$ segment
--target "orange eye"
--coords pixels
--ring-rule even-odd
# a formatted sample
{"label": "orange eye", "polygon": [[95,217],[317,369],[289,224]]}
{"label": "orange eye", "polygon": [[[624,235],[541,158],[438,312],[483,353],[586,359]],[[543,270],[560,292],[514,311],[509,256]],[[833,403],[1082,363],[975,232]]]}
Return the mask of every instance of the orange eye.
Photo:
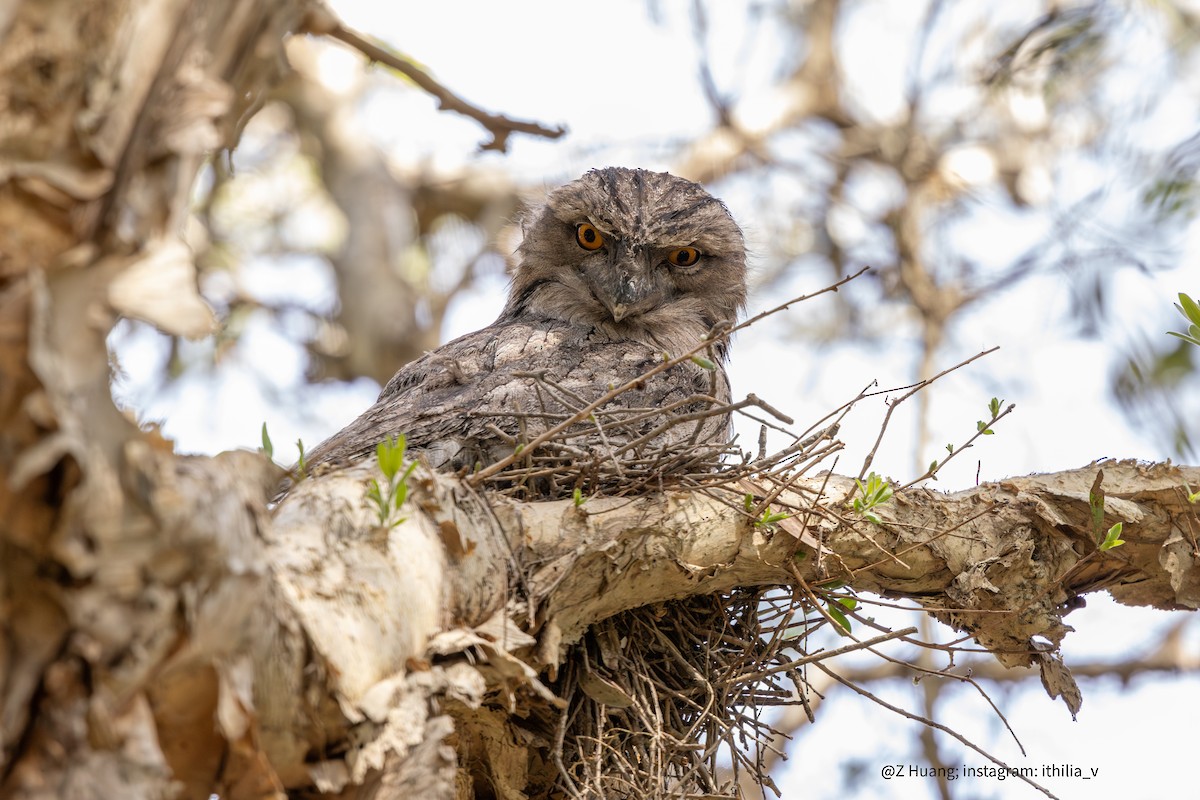
{"label": "orange eye", "polygon": [[670,264],[677,267],[690,267],[695,265],[698,261],[701,255],[700,251],[693,247],[682,247],[670,251],[667,257]]}
{"label": "orange eye", "polygon": [[576,235],[578,244],[586,250],[593,251],[598,249],[604,245],[604,239],[600,232],[592,225],[588,223],[581,223],[577,225]]}

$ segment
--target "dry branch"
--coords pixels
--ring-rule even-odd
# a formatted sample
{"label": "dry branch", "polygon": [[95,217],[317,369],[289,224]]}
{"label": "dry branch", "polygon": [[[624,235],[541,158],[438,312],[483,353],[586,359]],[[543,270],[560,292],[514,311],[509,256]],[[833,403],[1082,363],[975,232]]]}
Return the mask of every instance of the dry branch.
{"label": "dry branch", "polygon": [[[632,609],[747,588],[794,584],[793,566],[808,583],[842,577],[857,589],[916,600],[944,621],[970,634],[1007,666],[1037,665],[1049,687],[1077,710],[1077,689],[1054,649],[1069,629],[1062,620],[1079,595],[1104,589],[1121,602],[1193,609],[1199,602],[1194,535],[1200,526],[1180,487],[1200,484],[1200,469],[1121,462],[1102,464],[1107,497],[1105,525],[1123,521],[1127,546],[1102,554],[1096,549],[1088,498],[1098,465],[1048,476],[1016,478],[949,495],[910,489],[880,511],[884,525],[873,526],[847,512],[844,500],[856,489],[852,479],[836,476],[800,480],[778,501],[783,505],[816,506],[807,535],[824,543],[826,559],[792,557],[801,546],[791,533],[754,526],[731,504],[699,492],[678,492],[632,499],[592,499],[582,509],[570,501],[530,503],[476,494],[447,476],[425,475],[417,502],[424,511],[388,534],[373,529],[361,500],[368,469],[362,467],[297,486],[275,519],[282,576],[323,666],[317,674],[332,676],[338,707],[355,710],[382,685],[414,680],[430,669],[439,676],[421,685],[426,698],[457,692],[471,699],[453,712],[458,728],[500,736],[488,696],[498,691],[507,703],[547,699],[545,681],[590,627]],[[454,668],[483,676],[474,695],[448,683],[442,672]],[[294,707],[293,729],[313,710]],[[288,691],[288,703],[318,690]],[[530,745],[526,765],[539,761]]]}
{"label": "dry branch", "polygon": [[513,119],[505,115],[488,112],[463,99],[432,77],[429,73],[398,53],[378,45],[362,34],[348,28],[333,16],[327,9],[322,8],[311,13],[306,23],[309,31],[330,36],[361,52],[370,59],[396,70],[437,100],[441,109],[457,113],[475,120],[490,133],[492,140],[479,146],[481,150],[506,151],[509,135],[519,133],[557,140],[566,133],[566,127],[548,127],[537,122]]}

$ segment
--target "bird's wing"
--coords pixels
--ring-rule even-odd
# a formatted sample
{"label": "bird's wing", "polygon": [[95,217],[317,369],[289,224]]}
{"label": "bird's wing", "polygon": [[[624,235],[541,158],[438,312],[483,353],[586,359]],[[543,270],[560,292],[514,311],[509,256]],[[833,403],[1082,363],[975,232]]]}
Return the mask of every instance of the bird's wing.
{"label": "bird's wing", "polygon": [[[511,453],[516,445],[561,422],[613,388],[633,380],[660,363],[664,355],[644,345],[627,341],[613,341],[592,330],[556,321],[538,320],[500,322],[455,340],[403,367],[388,383],[375,403],[351,424],[312,451],[308,465],[343,466],[371,455],[379,441],[404,433],[410,449],[421,451],[432,467],[459,467],[490,463]],[[572,428],[568,446],[595,452],[601,445],[613,449],[662,428],[663,409],[693,410],[688,400],[705,395],[727,403],[729,391],[723,370],[703,370],[687,362],[643,382]],[[727,417],[705,426],[705,438],[727,435]]]}

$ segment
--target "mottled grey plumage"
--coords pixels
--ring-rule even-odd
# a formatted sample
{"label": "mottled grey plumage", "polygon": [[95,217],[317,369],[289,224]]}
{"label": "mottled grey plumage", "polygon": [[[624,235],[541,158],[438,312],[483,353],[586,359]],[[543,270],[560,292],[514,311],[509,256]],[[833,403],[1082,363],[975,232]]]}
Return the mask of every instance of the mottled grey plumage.
{"label": "mottled grey plumage", "polygon": [[[399,369],[370,410],[310,453],[309,467],[346,465],[370,455],[382,439],[404,432],[410,447],[435,468],[457,469],[492,464],[610,390],[648,371],[667,355],[678,355],[700,345],[716,326],[733,323],[745,300],[745,256],[742,234],[724,206],[697,184],[667,174],[620,168],[594,170],[550,193],[545,204],[525,224],[506,308],[492,325],[448,343]],[[724,341],[712,344],[714,370],[687,361],[642,382],[534,453],[521,455],[531,465],[577,467],[575,484],[601,485],[600,476],[647,469],[695,471],[697,463],[718,453],[729,434],[728,413],[702,414],[729,403],[729,388],[723,367]],[[544,476],[533,482],[535,495],[548,496],[571,490],[572,479],[547,482]],[[670,425],[671,417],[691,415],[686,422]]]}

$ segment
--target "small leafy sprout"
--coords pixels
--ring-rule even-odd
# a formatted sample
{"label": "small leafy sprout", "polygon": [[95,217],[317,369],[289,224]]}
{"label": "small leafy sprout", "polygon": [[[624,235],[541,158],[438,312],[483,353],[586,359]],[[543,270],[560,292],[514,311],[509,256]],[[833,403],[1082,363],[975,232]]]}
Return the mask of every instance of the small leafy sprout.
{"label": "small leafy sprout", "polygon": [[378,464],[381,471],[389,481],[393,479],[403,465],[403,459],[406,448],[406,438],[402,433],[400,436],[379,442],[376,449]]}
{"label": "small leafy sprout", "polygon": [[873,509],[888,502],[893,494],[893,490],[889,483],[872,471],[868,476],[866,484],[856,479],[859,495],[854,498],[852,502],[853,509],[871,523],[878,525],[882,524],[882,520],[874,513]]}
{"label": "small leafy sprout", "polygon": [[260,449],[269,459],[273,459],[274,448],[268,433],[266,421],[263,422],[261,430],[261,439],[262,445]]}
{"label": "small leafy sprout", "polygon": [[1180,302],[1174,305],[1189,323],[1186,334],[1169,330],[1168,334],[1200,347],[1200,305],[1185,293],[1180,293],[1178,297]]}
{"label": "small leafy sprout", "polygon": [[1200,502],[1200,491],[1192,492],[1190,485],[1185,482],[1184,486],[1188,503],[1193,504]]}
{"label": "small leafy sprout", "polygon": [[843,609],[854,611],[857,607],[857,599],[850,597],[826,597],[826,609],[830,617],[837,623],[838,633],[843,636],[849,636],[852,629],[851,621]]}
{"label": "small leafy sprout", "polygon": [[689,358],[695,364],[703,369],[711,371],[715,369],[715,365],[711,360],[697,355],[694,355]]}
{"label": "small leafy sprout", "polygon": [[776,523],[792,516],[791,514],[775,512],[773,513],[768,506],[763,512],[761,516],[754,523],[756,527],[767,528],[771,528]]}
{"label": "small leafy sprout", "polygon": [[946,445],[946,449],[950,454],[954,453],[955,449],[955,447],[953,443],[949,443]]}
{"label": "small leafy sprout", "polygon": [[576,487],[573,492],[573,502],[575,508],[580,508],[587,502],[587,498],[584,497],[580,488]]}
{"label": "small leafy sprout", "polygon": [[977,431],[983,435],[994,435],[994,431],[989,428],[990,423],[995,421],[999,418],[1003,401],[993,396],[987,406],[991,416],[989,422],[977,421]]}
{"label": "small leafy sprout", "polygon": [[1107,551],[1125,544],[1124,540],[1120,538],[1123,527],[1123,523],[1119,522],[1109,528],[1103,539],[1098,546],[1100,551]]}
{"label": "small leafy sprout", "polygon": [[417,462],[413,460],[402,473],[406,448],[406,437],[403,434],[378,443],[376,450],[378,465],[386,483],[382,484],[373,477],[368,484],[367,497],[376,508],[380,525],[386,527],[395,527],[406,519],[397,515],[407,497],[409,487],[408,480],[415,469]]}
{"label": "small leafy sprout", "polygon": [[[935,458],[930,464],[928,468],[928,472],[935,473],[938,467],[939,463]],[[930,476],[935,478],[937,476]]]}
{"label": "small leafy sprout", "polygon": [[301,478],[305,477],[307,468],[305,449],[302,440],[298,438],[296,443],[299,453],[296,468],[297,475]]}
{"label": "small leafy sprout", "polygon": [[[750,512],[753,507],[753,495],[749,493],[745,493],[743,500],[744,508],[746,512]],[[1190,492],[1190,486],[1189,489]]]}

